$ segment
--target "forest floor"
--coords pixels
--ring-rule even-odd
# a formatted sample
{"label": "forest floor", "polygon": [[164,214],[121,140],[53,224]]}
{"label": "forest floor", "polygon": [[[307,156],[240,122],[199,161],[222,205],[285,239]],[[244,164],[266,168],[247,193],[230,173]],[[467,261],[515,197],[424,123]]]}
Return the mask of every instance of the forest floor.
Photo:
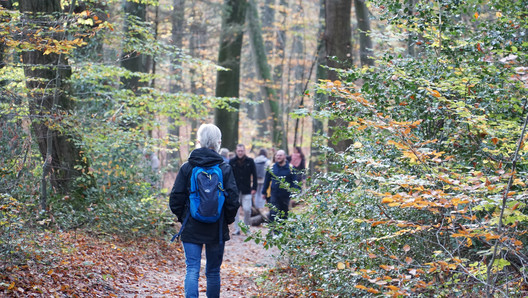
{"label": "forest floor", "polygon": [[[165,240],[153,238],[145,238],[130,240],[123,240],[114,236],[98,235],[78,231],[76,232],[50,232],[34,235],[33,242],[24,244],[35,248],[28,254],[26,253],[24,265],[9,265],[10,260],[3,260],[0,264],[0,296],[19,297],[92,297],[96,296],[111,297],[184,297],[183,285],[185,274],[185,266],[182,246],[180,242],[171,243]],[[234,235],[226,244],[224,259],[221,271],[222,285],[222,297],[262,297],[263,295],[256,282],[258,276],[273,268],[275,250],[265,250],[262,245],[256,244],[252,241],[245,242],[246,236]],[[200,280],[200,297],[205,296],[204,258]],[[251,229],[265,229],[259,226]]]}

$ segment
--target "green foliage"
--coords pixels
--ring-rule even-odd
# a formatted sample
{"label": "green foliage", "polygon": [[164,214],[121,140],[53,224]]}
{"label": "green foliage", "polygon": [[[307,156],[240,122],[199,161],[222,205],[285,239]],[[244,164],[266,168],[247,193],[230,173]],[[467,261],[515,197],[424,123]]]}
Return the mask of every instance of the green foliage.
{"label": "green foliage", "polygon": [[[62,20],[43,27],[37,22],[21,22],[24,16],[16,11],[0,10],[3,21],[0,25],[6,66],[0,69],[1,82],[0,103],[0,192],[2,196],[2,210],[21,210],[11,213],[2,213],[2,233],[0,240],[3,246],[0,257],[10,256],[16,244],[12,238],[23,229],[55,228],[68,229],[87,227],[98,231],[133,236],[164,232],[173,217],[168,214],[167,190],[161,188],[164,168],[154,173],[144,152],[155,154],[178,149],[183,140],[170,136],[154,139],[152,132],[164,128],[169,117],[175,120],[174,125],[182,125],[193,119],[203,119],[214,107],[224,107],[237,100],[229,98],[217,98],[185,93],[169,93],[163,85],[155,86],[154,80],[162,81],[168,79],[160,75],[132,72],[121,67],[116,59],[121,51],[143,53],[161,61],[180,61],[199,71],[217,71],[213,63],[191,57],[173,46],[157,40],[149,22],[140,22],[135,19],[128,23],[130,30],[124,33],[121,24],[112,24],[103,5],[86,2],[86,11],[71,14],[67,13],[45,20]],[[68,81],[62,86],[74,103],[68,110],[59,108],[55,114],[44,114],[37,120],[29,111],[23,65],[19,64],[20,55],[29,50],[38,50],[48,55],[61,54],[73,72]],[[32,126],[38,122],[61,133],[78,136],[73,142],[83,150],[83,161],[90,168],[76,167],[83,174],[74,181],[75,191],[58,194],[51,186],[46,189],[48,210],[39,210],[43,165]],[[122,79],[136,78],[145,86],[133,91],[124,89]],[[8,198],[17,204],[9,206]],[[150,5],[157,1],[141,1]]]}
{"label": "green foliage", "polygon": [[[405,55],[400,47],[388,47],[377,58],[375,67],[342,71],[342,81],[322,82],[318,91],[337,98],[336,103],[313,116],[321,118],[341,118],[350,124],[326,139],[331,142],[343,139],[353,140],[353,145],[346,152],[337,154],[327,147],[325,156],[336,163],[329,168],[341,170],[334,173],[312,175],[312,189],[302,198],[307,205],[278,227],[279,235],[256,235],[257,240],[278,247],[300,281],[303,294],[314,295],[323,292],[329,296],[372,295],[446,295],[479,296],[492,293],[502,296],[517,295],[524,291],[520,280],[526,280],[526,271],[520,267],[526,262],[527,190],[526,134],[522,134],[523,122],[526,117],[527,80],[526,71],[528,48],[523,34],[528,26],[522,1],[418,1],[412,12],[400,1],[376,1],[376,9],[382,12],[393,35],[382,42],[411,39],[416,49],[416,56]],[[513,163],[516,158],[516,169],[512,177]]]}

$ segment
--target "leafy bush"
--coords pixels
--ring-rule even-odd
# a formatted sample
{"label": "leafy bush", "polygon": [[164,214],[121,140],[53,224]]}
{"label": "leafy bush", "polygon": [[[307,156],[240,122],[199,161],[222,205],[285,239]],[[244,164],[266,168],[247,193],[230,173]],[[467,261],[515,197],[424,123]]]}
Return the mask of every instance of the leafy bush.
{"label": "leafy bush", "polygon": [[343,70],[341,81],[323,83],[318,91],[331,95],[335,103],[320,114],[330,114],[349,123],[327,141],[334,141],[336,137],[352,140],[354,144],[346,152],[337,154],[327,147],[326,155],[340,172],[312,176],[312,187],[303,199],[307,203],[279,227],[280,235],[254,235],[255,239],[280,248],[283,256],[298,275],[303,293],[307,296],[325,292],[328,296],[373,295],[450,295],[479,296],[484,294],[505,296],[525,293],[527,252],[525,231],[528,222],[526,182],[528,178],[525,142],[527,85],[526,72],[528,43],[519,37],[528,24],[521,14],[527,9],[516,1],[490,1],[485,8],[479,1],[418,1],[412,12],[399,1],[378,1],[391,27],[401,31],[392,37],[405,39],[410,35],[416,43],[418,54],[414,57],[401,55],[390,47],[376,62],[377,67]]}

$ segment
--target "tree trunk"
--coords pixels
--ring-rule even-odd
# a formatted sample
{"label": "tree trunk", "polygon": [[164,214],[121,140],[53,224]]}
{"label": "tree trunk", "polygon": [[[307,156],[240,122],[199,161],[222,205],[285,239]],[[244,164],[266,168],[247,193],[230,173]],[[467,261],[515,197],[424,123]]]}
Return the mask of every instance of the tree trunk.
{"label": "tree trunk", "polygon": [[[0,69],[4,68],[6,66],[5,55],[5,50],[6,46],[5,43],[0,41]],[[0,7],[2,7],[5,9],[11,9],[12,7],[10,1],[2,0],[0,0]],[[6,16],[0,16],[0,22],[8,22],[9,20],[10,19]],[[3,87],[6,83],[5,79],[0,78],[0,87]],[[1,35],[0,34],[0,39],[3,40],[3,36]],[[2,99],[2,95],[0,95],[0,102]]]}
{"label": "tree trunk", "polygon": [[[171,19],[172,25],[172,35],[173,45],[180,50],[183,48],[183,41],[185,10],[185,0],[173,0],[174,11]],[[177,93],[183,91],[181,64],[179,55],[172,59],[171,63],[172,73],[170,81],[170,89],[172,93]],[[168,125],[168,134],[174,136],[179,137],[180,133],[180,127],[175,125],[175,119],[169,116]],[[168,162],[175,166],[179,161],[179,152],[174,148],[169,148],[175,150],[167,155]]]}
{"label": "tree trunk", "polygon": [[[416,53],[415,52],[415,44],[414,35],[410,30],[407,37],[407,43],[408,55],[412,57],[415,57]],[[407,3],[408,13],[406,13],[410,16],[413,16],[415,11],[414,6],[415,5],[414,0],[408,0]]]}
{"label": "tree trunk", "polygon": [[[325,5],[325,33],[327,66],[334,68],[347,68],[352,66],[351,28],[350,24],[351,16],[351,0],[326,0]],[[347,127],[347,123],[339,118],[334,120],[330,120],[328,126],[329,136],[334,136],[340,127]],[[337,152],[345,151],[351,143],[351,140],[341,139],[334,143],[328,144]],[[340,79],[336,71],[328,70],[328,79],[332,81]],[[330,101],[336,101],[332,99]]]}
{"label": "tree trunk", "polygon": [[[143,23],[146,19],[146,4],[125,1],[124,5],[125,17],[125,33],[130,35],[132,37],[138,37],[137,34],[131,33],[135,21],[132,19],[135,17]],[[124,52],[122,56],[121,66],[132,72],[137,72],[148,73],[149,58],[146,55],[135,52]],[[129,89],[136,92],[140,86],[139,79],[136,75],[129,78],[121,78],[125,89]]]}
{"label": "tree trunk", "polygon": [[[304,106],[305,77],[305,66],[303,62],[306,56],[304,44],[304,34],[300,34],[305,29],[299,25],[292,26],[292,32],[299,32],[293,36],[292,47],[292,52],[290,56],[289,70],[293,70],[294,80],[287,79],[288,82],[293,82],[294,90],[288,94],[291,94],[290,106],[294,108],[300,108]],[[298,117],[295,121],[293,144],[293,148],[302,145],[302,144],[298,144],[298,140],[302,143],[303,128],[299,126],[300,119]],[[301,2],[300,2],[295,5],[295,18],[304,19],[304,9]],[[301,99],[297,102],[298,96]],[[292,57],[294,62],[292,64]],[[290,109],[286,112],[289,113]],[[299,132],[299,127],[301,131]]]}
{"label": "tree trunk", "polygon": [[364,0],[354,0],[355,9],[358,26],[359,30],[360,54],[360,61],[362,66],[374,66],[373,54],[373,50],[372,41],[370,35],[371,30],[370,25],[369,12]]}
{"label": "tree trunk", "polygon": [[[66,59],[61,55],[53,53],[45,55],[40,50],[22,52],[22,60],[25,66],[24,71],[26,78],[26,85],[29,90],[29,107],[31,123],[39,149],[44,160],[43,171],[43,183],[47,174],[51,174],[51,184],[59,193],[66,194],[74,188],[75,178],[81,176],[83,171],[88,172],[88,165],[81,152],[81,148],[76,145],[74,136],[48,128],[51,126],[60,125],[61,115],[68,112],[72,107],[73,103],[67,95],[68,86],[65,84],[71,75],[71,70]],[[61,12],[60,0],[20,0],[19,5],[25,21],[29,24],[34,24],[45,31],[52,27],[61,26],[62,24],[55,23],[56,17],[48,18],[38,13],[48,14]],[[41,201],[41,206],[46,209],[46,191],[44,183]],[[50,33],[52,38],[59,39],[66,38],[58,33]]]}
{"label": "tree trunk", "polygon": [[[316,74],[316,82],[327,79],[327,70],[324,66],[326,63],[326,43],[324,38],[318,38],[318,50]],[[325,164],[323,161],[322,154],[320,150],[321,145],[314,144],[314,137],[312,137],[312,141],[309,167],[310,165],[310,173],[323,172]],[[328,98],[325,94],[316,93],[314,96],[314,111],[320,111],[327,106]],[[314,117],[312,121],[312,136],[324,135],[324,124],[322,120]],[[319,17],[320,21],[319,36],[323,37],[326,29],[324,20],[325,16],[325,0],[320,0],[320,15]]]}
{"label": "tree trunk", "polygon": [[[245,19],[247,0],[225,0],[222,21],[222,25],[218,60],[218,64],[223,67],[229,69],[226,71],[217,71],[216,94],[217,97],[226,97],[239,98],[240,70],[240,60],[243,36],[243,28]],[[231,149],[235,148],[238,142],[239,103],[232,103],[231,107],[237,111],[230,111],[226,109],[219,108],[215,109],[215,123],[220,129],[222,133],[223,146]]]}
{"label": "tree trunk", "polygon": [[277,100],[277,95],[276,91],[271,85],[271,73],[266,54],[259,17],[258,10],[255,0],[249,0],[247,21],[249,29],[250,41],[255,59],[255,65],[259,79],[263,81],[265,85],[263,87],[264,102],[260,105],[262,109],[265,119],[269,119],[267,124],[267,128],[271,133],[271,138],[273,146],[277,148],[284,148],[285,144],[283,139],[284,135],[282,127],[284,128],[282,116]]}

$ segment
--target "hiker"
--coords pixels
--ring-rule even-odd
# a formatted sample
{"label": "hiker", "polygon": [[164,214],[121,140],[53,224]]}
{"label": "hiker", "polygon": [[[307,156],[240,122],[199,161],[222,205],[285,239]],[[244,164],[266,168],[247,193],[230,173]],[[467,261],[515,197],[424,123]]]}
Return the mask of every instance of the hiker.
{"label": "hiker", "polygon": [[255,208],[260,209],[265,207],[266,200],[261,197],[262,190],[266,173],[271,163],[271,162],[267,157],[267,149],[260,149],[259,154],[254,160],[256,167],[257,178],[258,184],[255,198],[254,203]]}
{"label": "hiker", "polygon": [[292,188],[298,188],[297,181],[297,177],[286,158],[285,150],[278,150],[275,155],[275,162],[271,168],[266,174],[263,186],[263,190],[261,192],[263,199],[266,199],[266,190],[271,183],[271,193],[270,202],[273,206],[270,211],[270,221],[273,222],[278,212],[280,212],[279,217],[285,219],[288,217],[289,206],[291,191],[281,186],[281,181],[282,181]]}
{"label": "hiker", "polygon": [[305,180],[304,173],[306,166],[306,160],[301,148],[297,146],[297,147],[294,148],[294,152],[289,156],[288,155],[287,159],[293,167],[297,176],[297,181],[301,181]]}
{"label": "hiker", "polygon": [[219,153],[223,158],[226,163],[229,163],[229,150],[226,148],[221,148],[219,152]]}
{"label": "hiker", "polygon": [[[256,168],[254,160],[246,155],[246,150],[244,144],[238,144],[235,151],[236,156],[230,160],[229,164],[231,165],[239,192],[239,198],[244,214],[244,223],[248,226],[250,226],[250,222],[252,205],[252,197],[255,195],[258,183]],[[233,234],[236,235],[240,235],[239,218],[239,213],[238,211],[235,220],[235,230]]]}
{"label": "hiker", "polygon": [[[170,209],[177,217],[178,221],[183,224],[180,232],[186,259],[186,275],[184,284],[185,292],[185,297],[199,297],[198,285],[201,263],[202,248],[205,244],[206,262],[205,274],[207,279],[207,297],[220,297],[220,268],[223,258],[225,241],[230,240],[229,229],[228,225],[234,222],[235,216],[239,207],[238,191],[231,166],[223,161],[222,157],[216,152],[220,149],[221,139],[221,130],[213,124],[202,124],[198,130],[198,142],[201,147],[192,151],[187,162],[182,165],[178,173],[170,195]],[[188,215],[190,211],[190,177],[194,167],[211,167],[218,164],[221,171],[225,200],[219,221],[211,223],[204,223]]]}
{"label": "hiker", "polygon": [[148,183],[153,187],[158,187],[159,181],[160,160],[158,158],[156,153],[152,151],[145,148],[143,151],[144,161],[145,165],[151,169],[151,172],[147,174],[145,178]]}

